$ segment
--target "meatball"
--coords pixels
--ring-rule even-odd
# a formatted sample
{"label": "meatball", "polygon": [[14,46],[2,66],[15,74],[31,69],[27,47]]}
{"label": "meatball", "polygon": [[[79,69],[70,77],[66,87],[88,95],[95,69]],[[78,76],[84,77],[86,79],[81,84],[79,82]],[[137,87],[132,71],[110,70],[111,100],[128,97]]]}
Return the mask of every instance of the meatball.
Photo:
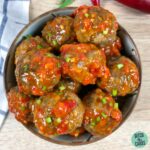
{"label": "meatball", "polygon": [[16,65],[19,60],[20,59],[21,59],[24,54],[33,49],[37,48],[37,50],[43,48],[49,48],[49,50],[51,50],[51,46],[50,48],[49,46],[41,37],[37,36],[34,37],[30,36],[29,37],[21,42],[17,48],[15,54],[15,63]]}
{"label": "meatball", "polygon": [[81,6],[76,10],[74,24],[74,28],[77,38],[79,42],[84,43],[89,42],[101,46],[99,47],[104,47],[114,42],[116,38],[116,32],[118,28],[118,24],[116,19],[114,15],[110,12],[101,7],[97,6]]}
{"label": "meatball", "polygon": [[76,94],[75,94],[71,92],[67,91],[62,94],[63,93],[52,92],[45,95],[36,100],[36,103],[33,114],[34,114],[34,121],[35,125],[38,129],[40,133],[48,137],[50,136],[54,136],[58,135],[67,134],[73,132],[74,130],[82,125],[83,117],[84,113],[84,109],[83,105],[81,101]]}
{"label": "meatball", "polygon": [[42,31],[42,35],[44,38],[52,47],[57,48],[63,44],[73,40],[74,39],[73,24],[73,18],[72,18],[68,16],[61,16],[57,17],[51,21],[47,22],[47,24],[46,25]]}
{"label": "meatball", "polygon": [[33,95],[40,96],[52,90],[55,85],[59,82],[61,76],[60,67],[60,63],[59,59],[54,56],[53,54],[49,53],[47,49],[42,49],[40,50],[33,50],[28,52],[24,55],[23,59],[20,60],[17,65],[16,68],[15,72],[18,85],[20,91],[28,95]]}
{"label": "meatball", "polygon": [[73,81],[73,80],[69,78],[64,78],[66,79],[61,79],[56,88],[56,90],[61,91],[59,92],[67,91],[65,90],[69,91],[68,90],[75,93],[78,93],[79,89],[80,91],[81,85],[79,82],[75,81]]}
{"label": "meatball", "polygon": [[83,101],[85,105],[84,124],[85,129],[93,135],[102,136],[110,134],[120,123],[122,119],[122,114],[118,107],[118,103],[115,103],[115,100],[108,94],[101,91],[103,90],[99,89],[97,89],[87,94],[83,99]]}
{"label": "meatball", "polygon": [[93,84],[95,84],[97,77],[107,76],[109,73],[109,71],[107,67],[106,66],[106,58],[104,52],[96,47],[95,45],[91,44],[66,44],[62,46],[60,50],[61,52],[62,66],[62,70],[64,75],[67,75],[73,79],[84,85]]}
{"label": "meatball", "polygon": [[140,82],[139,79],[139,74],[138,70],[136,66],[130,59],[123,56],[122,56],[116,60],[111,61],[108,63],[109,69],[110,67],[111,76],[107,78],[102,78],[98,80],[98,86],[103,89],[112,94],[112,96],[124,96],[133,92],[138,88]]}
{"label": "meatball", "polygon": [[32,121],[32,119],[29,107],[29,102],[31,98],[28,96],[24,94],[19,92],[18,89],[18,87],[13,87],[13,89],[12,87],[7,95],[8,101],[9,110],[13,113],[14,113],[16,119],[24,124],[28,124],[27,123]]}

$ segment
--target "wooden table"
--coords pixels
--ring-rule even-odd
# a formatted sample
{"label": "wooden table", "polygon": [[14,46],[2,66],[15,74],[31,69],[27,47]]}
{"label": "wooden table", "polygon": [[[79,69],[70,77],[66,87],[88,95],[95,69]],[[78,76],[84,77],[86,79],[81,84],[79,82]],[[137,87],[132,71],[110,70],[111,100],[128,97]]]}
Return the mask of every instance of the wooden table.
{"label": "wooden table", "polygon": [[[7,119],[0,133],[0,149],[3,150],[57,150],[55,149],[64,150],[74,150],[76,149],[81,150],[85,149],[102,150],[133,150],[137,149],[131,144],[131,137],[135,132],[139,131],[143,131],[148,134],[149,138],[149,143],[142,149],[146,150],[150,150],[150,78],[150,35],[150,15],[131,9],[122,5],[118,3],[113,0],[106,0],[103,2],[103,6],[113,12],[116,16],[121,25],[123,25],[130,34],[134,40],[137,45],[139,52],[141,56],[143,71],[143,75],[141,91],[137,104],[133,112],[123,125],[116,131],[111,135],[104,139],[95,143],[89,145],[74,147],[58,145],[45,141],[37,137],[24,128],[20,123],[15,120],[13,115],[9,114]],[[31,0],[30,11],[30,20],[41,14],[49,10],[57,7],[55,0]],[[78,6],[82,4],[90,4],[89,0],[78,0],[71,6]]]}

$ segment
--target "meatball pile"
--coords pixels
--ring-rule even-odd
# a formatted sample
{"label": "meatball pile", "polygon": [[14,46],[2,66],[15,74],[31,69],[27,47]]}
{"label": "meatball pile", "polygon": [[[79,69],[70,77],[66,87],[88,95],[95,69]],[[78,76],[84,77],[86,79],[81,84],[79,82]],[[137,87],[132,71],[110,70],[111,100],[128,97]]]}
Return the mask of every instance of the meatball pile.
{"label": "meatball pile", "polygon": [[134,62],[125,56],[120,55],[123,50],[120,38],[117,36],[118,24],[114,15],[110,12],[101,7],[95,6],[81,6],[70,16],[59,16],[47,22],[40,35],[33,36],[29,36],[20,43],[16,49],[15,58],[14,62],[16,66],[15,71],[17,86],[11,88],[7,95],[8,99],[9,109],[15,116],[17,120],[24,124],[28,124],[32,123],[38,129],[39,133],[47,137],[57,136],[66,134],[77,137],[87,132],[97,136],[104,136],[109,134],[118,127],[122,120],[122,114],[119,105],[116,101],[117,96],[124,96],[132,93],[138,88],[140,79],[137,67]]}

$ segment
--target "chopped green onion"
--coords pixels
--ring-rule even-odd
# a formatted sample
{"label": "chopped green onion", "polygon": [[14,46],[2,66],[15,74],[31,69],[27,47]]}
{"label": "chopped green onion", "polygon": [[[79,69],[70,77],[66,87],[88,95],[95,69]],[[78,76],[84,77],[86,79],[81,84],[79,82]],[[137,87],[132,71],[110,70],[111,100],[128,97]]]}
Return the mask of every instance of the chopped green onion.
{"label": "chopped green onion", "polygon": [[105,97],[101,99],[102,103],[105,104],[107,103],[107,101]]}
{"label": "chopped green onion", "polygon": [[47,123],[51,123],[52,121],[51,117],[47,117],[46,120]]}
{"label": "chopped green onion", "polygon": [[28,71],[29,67],[29,65],[27,64],[23,66],[23,68],[24,72]]}
{"label": "chopped green onion", "polygon": [[89,17],[89,14],[87,13],[83,14],[86,16],[84,17]]}
{"label": "chopped green onion", "polygon": [[108,34],[108,29],[104,30],[103,29],[103,34],[106,35]]}
{"label": "chopped green onion", "polygon": [[101,114],[103,118],[107,118],[107,116],[103,111]]}
{"label": "chopped green onion", "polygon": [[57,64],[58,69],[59,68],[61,67],[61,66],[59,62]]}
{"label": "chopped green onion", "polygon": [[44,91],[48,88],[45,86],[43,86],[42,89]]}
{"label": "chopped green onion", "polygon": [[36,102],[38,105],[41,104],[41,99],[36,99]]}
{"label": "chopped green onion", "polygon": [[111,106],[112,108],[113,104],[112,101],[111,103],[110,101],[109,106]]}
{"label": "chopped green onion", "polygon": [[112,96],[117,96],[117,92],[118,94],[117,89],[113,89],[112,94]]}
{"label": "chopped green onion", "polygon": [[52,35],[51,33],[47,33],[50,38]]}
{"label": "chopped green onion", "polygon": [[118,109],[119,108],[119,104],[117,103],[114,104],[114,109]]}
{"label": "chopped green onion", "polygon": [[42,45],[37,45],[37,49],[39,49],[43,48]]}
{"label": "chopped green onion", "polygon": [[70,62],[71,60],[71,59],[68,55],[65,59],[66,62]]}
{"label": "chopped green onion", "polygon": [[124,65],[122,64],[117,64],[118,69],[120,69],[124,67]]}
{"label": "chopped green onion", "polygon": [[52,57],[53,55],[50,53],[46,53],[47,58],[48,57]]}
{"label": "chopped green onion", "polygon": [[57,41],[55,40],[52,41],[52,42],[55,47],[57,45]]}
{"label": "chopped green onion", "polygon": [[26,107],[25,106],[21,106],[20,108],[23,112],[24,111]]}
{"label": "chopped green onion", "polygon": [[61,123],[62,122],[61,118],[57,118],[56,121],[57,123]]}
{"label": "chopped green onion", "polygon": [[95,122],[91,122],[90,124],[91,126],[95,126],[97,124]]}
{"label": "chopped green onion", "polygon": [[98,122],[102,119],[98,116],[97,118],[96,118],[97,123]]}
{"label": "chopped green onion", "polygon": [[60,92],[61,91],[65,90],[65,86],[63,85],[62,84],[59,88]]}

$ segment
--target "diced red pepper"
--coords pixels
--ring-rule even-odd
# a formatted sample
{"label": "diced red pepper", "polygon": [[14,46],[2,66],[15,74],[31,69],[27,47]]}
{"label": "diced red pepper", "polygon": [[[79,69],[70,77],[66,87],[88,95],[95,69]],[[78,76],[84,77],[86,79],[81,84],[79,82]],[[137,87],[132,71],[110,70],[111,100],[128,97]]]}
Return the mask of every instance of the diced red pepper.
{"label": "diced red pepper", "polygon": [[64,121],[60,124],[59,125],[57,128],[57,133],[60,134],[65,134],[66,133],[68,129],[68,126]]}
{"label": "diced red pepper", "polygon": [[117,121],[120,121],[122,118],[121,112],[118,110],[113,110],[111,113],[111,117]]}

